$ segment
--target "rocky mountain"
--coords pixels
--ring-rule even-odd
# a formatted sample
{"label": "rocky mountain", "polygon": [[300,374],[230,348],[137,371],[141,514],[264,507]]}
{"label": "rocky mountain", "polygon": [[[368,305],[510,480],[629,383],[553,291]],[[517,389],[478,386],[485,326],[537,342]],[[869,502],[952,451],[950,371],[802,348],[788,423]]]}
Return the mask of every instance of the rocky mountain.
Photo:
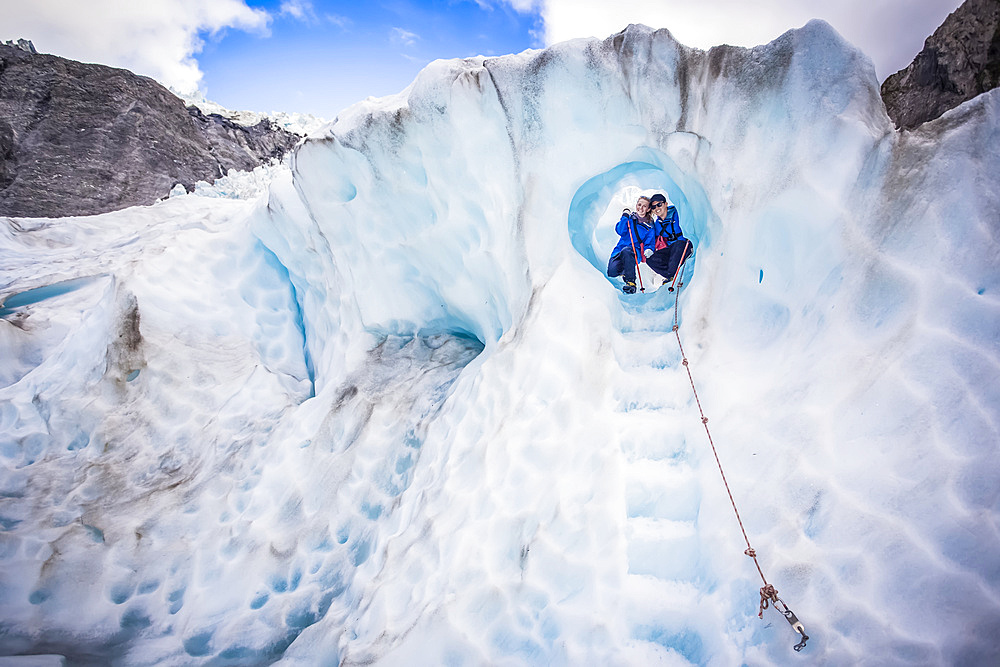
{"label": "rocky mountain", "polygon": [[267,160],[281,157],[301,139],[266,120],[248,128],[216,114],[205,114],[195,107],[189,107],[158,82],[122,69],[83,63],[36,52],[29,42],[21,39],[18,44],[0,44],[0,216],[49,217],[95,214],[153,202],[167,195],[178,182],[190,190],[198,180],[212,181],[230,169],[249,170]]}
{"label": "rocky mountain", "polygon": [[980,94],[996,87],[1000,81],[1000,0],[966,0],[926,41],[923,49],[909,66],[887,78],[881,86],[881,93],[890,117],[899,129],[912,129],[927,121],[935,119],[948,110]]}

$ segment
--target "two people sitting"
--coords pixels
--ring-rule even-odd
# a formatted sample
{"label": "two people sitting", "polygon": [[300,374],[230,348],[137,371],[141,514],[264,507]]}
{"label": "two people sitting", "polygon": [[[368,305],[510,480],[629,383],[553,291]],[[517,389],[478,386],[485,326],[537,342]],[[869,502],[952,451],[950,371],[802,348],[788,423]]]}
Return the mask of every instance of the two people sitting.
{"label": "two people sitting", "polygon": [[631,294],[636,292],[636,276],[639,263],[644,261],[652,270],[662,277],[664,284],[674,281],[678,268],[690,251],[690,242],[683,236],[676,208],[668,203],[664,195],[657,193],[650,197],[640,196],[635,204],[636,212],[625,209],[615,228],[620,238],[611,254],[607,271],[609,277],[624,277],[623,292]]}

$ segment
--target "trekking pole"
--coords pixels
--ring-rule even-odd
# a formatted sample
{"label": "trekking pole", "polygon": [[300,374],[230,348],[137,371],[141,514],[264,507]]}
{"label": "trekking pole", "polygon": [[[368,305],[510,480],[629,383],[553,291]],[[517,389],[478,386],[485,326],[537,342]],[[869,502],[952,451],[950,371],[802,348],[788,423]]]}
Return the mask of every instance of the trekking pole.
{"label": "trekking pole", "polygon": [[676,271],[671,284],[668,289],[668,292],[673,292],[679,276],[682,270],[687,253],[688,249],[690,247],[690,243],[689,239],[686,243],[683,251]]}
{"label": "trekking pole", "polygon": [[628,227],[629,229],[631,243],[636,269],[636,274],[639,284],[641,292],[644,292],[644,288],[639,267],[638,255],[635,246],[635,242],[633,234],[632,225],[634,221],[630,215],[630,222]]}

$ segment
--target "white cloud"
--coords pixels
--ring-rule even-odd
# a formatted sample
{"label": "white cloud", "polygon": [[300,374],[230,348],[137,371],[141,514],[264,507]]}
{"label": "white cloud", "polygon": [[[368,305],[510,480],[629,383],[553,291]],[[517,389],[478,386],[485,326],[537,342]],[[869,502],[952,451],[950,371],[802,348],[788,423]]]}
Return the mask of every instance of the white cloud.
{"label": "white cloud", "polygon": [[342,29],[346,29],[354,23],[348,18],[341,15],[326,13],[325,18],[328,22]]}
{"label": "white cloud", "polygon": [[318,19],[311,0],[282,0],[279,10],[279,14],[283,16],[290,16],[295,19],[306,22],[314,22]]}
{"label": "white cloud", "polygon": [[472,0],[482,11],[492,11],[498,6],[507,5],[519,12],[526,13],[537,10],[544,5],[545,0]]}
{"label": "white cloud", "polygon": [[546,0],[507,0],[508,4],[514,8],[517,11],[524,13],[528,13],[536,10],[542,7],[546,4]]}
{"label": "white cloud", "polygon": [[184,93],[194,93],[200,86],[202,73],[194,57],[203,47],[202,34],[214,34],[230,28],[267,34],[270,18],[266,11],[250,8],[240,0],[91,0],[84,2],[60,0],[31,0],[30,2],[8,3],[4,10],[0,39],[30,38],[38,51],[86,62],[94,62],[124,68],[153,78]]}
{"label": "white cloud", "polygon": [[395,27],[391,29],[390,37],[393,42],[407,46],[413,46],[419,38],[417,34],[398,27]]}
{"label": "white cloud", "polygon": [[703,0],[695,4],[689,0],[629,0],[613,3],[602,0],[507,0],[518,12],[540,7],[544,22],[544,41],[546,45],[579,37],[605,38],[632,23],[640,23],[655,28],[666,28],[683,44],[704,49],[720,44],[752,46],[769,42],[789,29],[800,27],[813,18],[825,19],[846,39],[864,51],[873,61],[880,79],[906,66],[922,47],[924,41],[963,0],[840,0],[834,3],[823,0],[761,0],[751,3],[741,0]]}

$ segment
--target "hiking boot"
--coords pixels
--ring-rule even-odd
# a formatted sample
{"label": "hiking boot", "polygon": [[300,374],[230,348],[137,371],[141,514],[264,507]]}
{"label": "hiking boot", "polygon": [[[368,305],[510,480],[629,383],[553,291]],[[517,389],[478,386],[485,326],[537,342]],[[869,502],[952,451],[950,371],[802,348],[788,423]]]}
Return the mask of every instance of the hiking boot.
{"label": "hiking boot", "polygon": [[624,286],[622,287],[622,291],[627,294],[634,294],[636,291],[636,286],[634,282],[626,281]]}

